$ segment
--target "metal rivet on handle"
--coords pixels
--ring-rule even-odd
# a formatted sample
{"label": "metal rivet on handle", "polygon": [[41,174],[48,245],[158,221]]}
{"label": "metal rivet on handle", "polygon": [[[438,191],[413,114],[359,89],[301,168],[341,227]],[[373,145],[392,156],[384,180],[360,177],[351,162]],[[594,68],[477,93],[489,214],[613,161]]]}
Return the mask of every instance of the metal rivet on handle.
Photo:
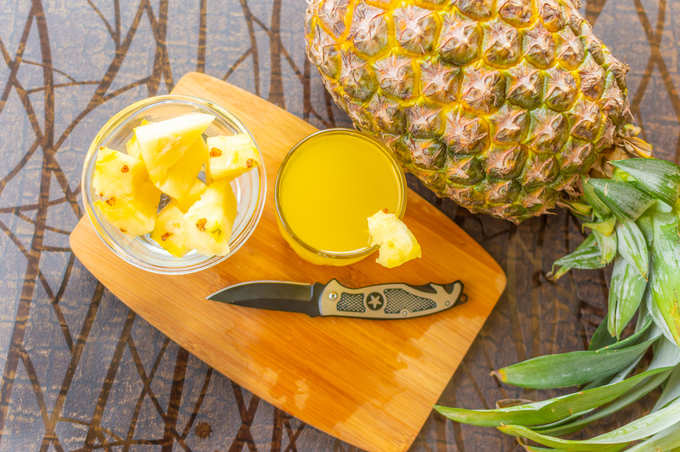
{"label": "metal rivet on handle", "polygon": [[451,302],[452,301],[448,300],[444,302],[445,306],[447,306],[447,307],[451,305]]}
{"label": "metal rivet on handle", "polygon": [[401,311],[401,315],[404,317],[407,317],[408,315],[408,311],[405,309]]}
{"label": "metal rivet on handle", "polygon": [[330,292],[329,297],[330,300],[334,300],[338,298],[338,294],[335,292]]}

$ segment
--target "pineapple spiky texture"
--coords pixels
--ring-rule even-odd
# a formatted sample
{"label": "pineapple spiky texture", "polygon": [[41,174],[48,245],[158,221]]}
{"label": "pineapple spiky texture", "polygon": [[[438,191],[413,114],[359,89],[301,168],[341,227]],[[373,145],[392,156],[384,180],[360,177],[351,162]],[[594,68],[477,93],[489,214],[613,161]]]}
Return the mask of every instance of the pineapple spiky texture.
{"label": "pineapple spiky texture", "polygon": [[306,15],[307,55],[320,71],[324,84],[337,104],[347,112],[357,128],[381,138],[396,153],[405,169],[419,177],[437,195],[450,198],[473,212],[481,212],[518,222],[552,209],[560,198],[579,195],[582,177],[594,169],[601,168],[610,151],[617,146],[632,151],[647,152],[646,144],[632,137],[626,125],[630,117],[625,80],[626,66],[614,58],[592,31],[572,0],[372,0],[310,0]]}

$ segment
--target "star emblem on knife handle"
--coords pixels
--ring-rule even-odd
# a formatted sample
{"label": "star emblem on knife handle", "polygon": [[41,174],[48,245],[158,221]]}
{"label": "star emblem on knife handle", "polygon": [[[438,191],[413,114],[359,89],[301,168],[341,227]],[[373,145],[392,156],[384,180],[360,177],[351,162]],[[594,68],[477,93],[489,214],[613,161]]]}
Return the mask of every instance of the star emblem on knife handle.
{"label": "star emblem on knife handle", "polygon": [[373,292],[368,295],[366,303],[371,310],[378,310],[383,307],[384,303],[384,299],[382,295],[381,294],[377,292]]}

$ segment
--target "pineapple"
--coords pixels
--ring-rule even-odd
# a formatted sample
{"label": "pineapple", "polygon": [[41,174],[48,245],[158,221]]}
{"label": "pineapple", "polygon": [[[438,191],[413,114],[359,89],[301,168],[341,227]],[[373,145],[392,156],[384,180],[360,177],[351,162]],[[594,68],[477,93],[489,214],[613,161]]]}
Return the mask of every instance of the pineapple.
{"label": "pineapple", "polygon": [[209,158],[206,172],[209,179],[215,180],[224,178],[230,180],[235,178],[255,167],[258,163],[258,156],[257,151],[250,137],[246,134],[239,134],[231,136],[217,136],[209,137],[207,141],[209,152]]}
{"label": "pineapple", "polygon": [[649,156],[650,146],[634,137],[636,128],[626,125],[631,118],[625,81],[626,66],[613,57],[578,11],[574,0],[404,0],[399,2],[352,0],[310,0],[306,15],[307,55],[320,71],[323,82],[336,103],[347,112],[357,128],[381,138],[399,158],[405,169],[415,174],[438,195],[450,198],[473,212],[482,212],[517,222],[552,209],[560,198],[579,195],[583,176],[602,167],[614,148]]}
{"label": "pineapple", "polygon": [[223,256],[229,253],[229,240],[231,236],[232,227],[237,213],[237,202],[228,180],[224,179],[209,184],[198,200],[188,210],[184,215],[187,224],[188,238],[188,244],[202,254]]}
{"label": "pineapple", "polygon": [[182,198],[174,200],[176,202],[177,206],[182,212],[186,212],[190,207],[193,204],[198,200],[203,193],[207,187],[205,183],[198,179],[196,179],[193,185],[187,193]]}
{"label": "pineapple", "polygon": [[150,181],[143,163],[140,159],[102,146],[98,152],[92,182],[94,192],[99,199],[94,204],[112,225],[117,227],[124,233],[132,235],[141,235],[152,231],[155,223],[157,209],[161,193]]}
{"label": "pineapple", "polygon": [[208,148],[201,135],[213,121],[214,117],[210,115],[199,113],[193,113],[180,116],[167,120],[139,126],[133,130],[144,161],[148,170],[151,181],[163,192],[176,199],[182,199],[192,187],[201,168],[208,158]]}
{"label": "pineapple", "polygon": [[170,253],[177,257],[181,257],[185,255],[189,249],[187,242],[187,224],[183,212],[175,201],[172,201],[159,212],[153,232],[151,234],[151,238]]}
{"label": "pineapple", "polygon": [[389,268],[397,267],[410,260],[421,257],[422,253],[421,248],[414,235],[408,228],[395,214],[383,211],[379,211],[367,219],[371,246],[379,245],[379,256],[376,261],[380,265]]}
{"label": "pineapple", "polygon": [[194,187],[199,173],[208,159],[208,148],[204,139],[200,137],[194,142],[194,146],[189,149],[183,158],[180,159],[175,165],[171,166],[167,173],[167,177],[163,186],[162,190],[174,199],[183,200],[186,198],[191,198],[191,191]]}
{"label": "pineapple", "polygon": [[[127,141],[125,145],[127,154],[132,156],[141,158],[141,149],[135,134],[134,135],[134,131],[132,137]],[[149,120],[143,119],[140,123],[141,126],[149,124]]]}

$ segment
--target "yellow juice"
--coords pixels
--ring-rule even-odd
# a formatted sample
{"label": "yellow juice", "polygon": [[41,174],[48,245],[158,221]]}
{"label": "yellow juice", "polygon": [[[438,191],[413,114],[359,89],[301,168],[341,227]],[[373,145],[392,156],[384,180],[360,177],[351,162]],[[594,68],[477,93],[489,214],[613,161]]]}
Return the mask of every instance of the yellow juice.
{"label": "yellow juice", "polygon": [[345,265],[361,259],[369,253],[369,242],[367,218],[382,208],[401,216],[404,207],[405,185],[403,174],[387,149],[367,137],[356,132],[345,130],[330,130],[310,137],[291,152],[281,168],[277,183],[277,199],[280,227],[284,236],[294,249],[304,258],[318,264]]}

